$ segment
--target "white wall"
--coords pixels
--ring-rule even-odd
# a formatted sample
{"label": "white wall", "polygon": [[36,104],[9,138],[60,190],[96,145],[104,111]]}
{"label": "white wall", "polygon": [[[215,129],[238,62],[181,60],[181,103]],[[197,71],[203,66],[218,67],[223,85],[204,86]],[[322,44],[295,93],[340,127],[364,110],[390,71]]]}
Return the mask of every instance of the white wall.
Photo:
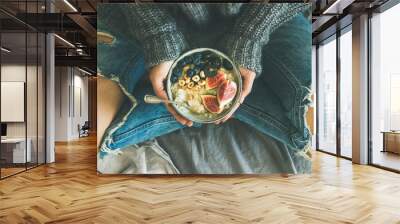
{"label": "white wall", "polygon": [[[6,65],[2,65],[1,68],[1,81],[18,81],[25,82],[25,65],[13,64],[10,64]],[[7,123],[7,137],[25,137],[25,123],[23,122],[10,122],[12,123]],[[1,108],[1,110],[6,110],[6,108]]]}
{"label": "white wall", "polygon": [[[74,74],[74,81],[73,86],[74,84],[74,90],[72,98],[74,99],[74,108],[72,108],[72,113],[71,128],[72,126],[71,134],[74,138],[78,138],[79,136],[78,130],[77,128],[78,124],[83,125],[85,121],[88,121],[88,79],[89,78]],[[75,72],[77,71],[76,69]]]}
{"label": "white wall", "polygon": [[78,125],[83,125],[88,119],[88,78],[81,72],[78,69],[70,67],[56,67],[55,74],[56,74],[55,89],[55,141],[70,141],[79,138]]}
{"label": "white wall", "polygon": [[56,67],[55,70],[55,128],[55,141],[68,141],[68,135],[69,129],[68,120],[69,114],[68,109],[69,107],[68,102],[69,98],[68,94],[69,82],[68,67]]}
{"label": "white wall", "polygon": [[[44,79],[43,81],[44,76],[41,65],[37,67],[35,66],[29,65],[25,68],[25,64],[10,63],[1,65],[1,81],[22,82],[26,83],[26,107],[21,109],[26,110],[27,120],[23,122],[7,122],[7,137],[12,138],[24,138],[26,134],[28,139],[30,139],[32,154],[33,161],[36,162],[36,152],[39,153],[39,163],[44,163],[44,145],[45,147],[44,136],[45,132],[44,127],[45,123],[44,116]],[[8,110],[11,108],[1,108],[1,110]]]}
{"label": "white wall", "polygon": [[[5,64],[1,66],[1,81],[9,81],[26,82],[25,77],[26,73],[25,69],[25,65],[17,64]],[[28,125],[28,129],[31,127],[36,131],[36,123],[37,117],[36,113],[32,113],[32,111],[36,111],[37,101],[36,96],[36,88],[27,88],[27,106],[30,107],[27,112],[27,119],[29,123]],[[7,133],[8,137],[25,137],[25,122],[7,122]],[[31,75],[34,75],[36,78],[36,66],[31,66],[27,65],[28,79],[28,83],[29,87],[36,86],[36,80],[33,79]],[[7,108],[1,108],[1,110],[7,110]],[[28,138],[30,133],[29,129],[28,131]]]}

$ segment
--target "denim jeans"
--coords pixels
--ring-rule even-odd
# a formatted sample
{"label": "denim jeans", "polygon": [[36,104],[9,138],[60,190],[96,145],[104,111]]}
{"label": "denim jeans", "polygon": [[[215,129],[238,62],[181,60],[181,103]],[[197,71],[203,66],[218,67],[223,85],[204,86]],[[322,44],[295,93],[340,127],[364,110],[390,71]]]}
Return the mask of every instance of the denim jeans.
{"label": "denim jeans", "polygon": [[[250,94],[234,114],[234,118],[246,123],[263,133],[270,136],[299,151],[306,149],[309,145],[311,136],[304,118],[309,103],[311,79],[311,30],[310,21],[301,14],[279,27],[270,37],[270,41],[263,49],[262,62],[263,72],[254,82],[253,88]],[[118,83],[123,91],[128,97],[104,135],[100,149],[103,152],[115,152],[130,145],[139,143],[186,127],[177,122],[173,116],[168,112],[163,104],[146,104],[143,100],[144,94],[154,94],[150,83],[147,78],[147,71],[144,65],[144,59],[142,50],[136,41],[129,37],[129,32],[123,24],[125,19],[120,13],[110,10],[98,19],[98,31],[111,35],[114,40],[110,43],[98,43],[98,70],[101,75]],[[202,126],[196,123],[193,128]]]}

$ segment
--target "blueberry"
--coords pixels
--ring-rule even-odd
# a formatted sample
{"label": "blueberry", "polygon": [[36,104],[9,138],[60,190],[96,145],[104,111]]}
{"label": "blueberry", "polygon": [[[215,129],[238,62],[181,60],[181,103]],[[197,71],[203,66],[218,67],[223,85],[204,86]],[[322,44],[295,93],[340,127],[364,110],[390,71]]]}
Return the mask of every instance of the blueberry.
{"label": "blueberry", "polygon": [[171,80],[172,83],[174,83],[178,80],[178,76],[172,75]]}
{"label": "blueberry", "polygon": [[189,64],[193,62],[193,58],[189,56],[188,56],[184,58],[184,60],[186,63],[184,64]]}
{"label": "blueberry", "polygon": [[213,69],[207,69],[205,72],[206,76],[210,77],[214,77],[216,75],[217,71]]}
{"label": "blueberry", "polygon": [[182,60],[181,60],[177,63],[176,68],[177,69],[182,69],[184,67],[185,63],[184,62],[186,61]]}
{"label": "blueberry", "polygon": [[209,58],[208,62],[209,66],[213,68],[217,68],[221,67],[221,58],[216,56],[212,56],[214,57]]}
{"label": "blueberry", "polygon": [[221,65],[220,62],[216,61],[211,61],[210,63],[209,61],[209,65],[208,63],[209,67],[210,67],[215,69],[220,68]]}
{"label": "blueberry", "polygon": [[188,65],[188,61],[187,58],[182,58],[179,62],[180,67],[183,68],[187,63]]}
{"label": "blueberry", "polygon": [[181,74],[173,72],[171,76],[171,81],[174,82],[179,79],[180,75]]}
{"label": "blueberry", "polygon": [[182,68],[176,67],[173,69],[173,74],[175,74],[179,75],[181,71]]}
{"label": "blueberry", "polygon": [[226,59],[224,59],[223,62],[223,67],[228,70],[232,70],[233,68],[232,64]]}
{"label": "blueberry", "polygon": [[191,78],[192,77],[196,74],[196,73],[195,69],[188,69],[187,72],[187,76]]}
{"label": "blueberry", "polygon": [[197,60],[201,60],[202,58],[202,54],[200,52],[196,52],[198,53],[195,53],[192,55],[193,61]]}
{"label": "blueberry", "polygon": [[180,68],[176,66],[173,70],[172,73],[173,75],[180,76],[181,74],[182,68]]}
{"label": "blueberry", "polygon": [[220,68],[221,66],[221,61],[215,61],[213,62],[212,63],[213,67],[216,68]]}
{"label": "blueberry", "polygon": [[203,70],[206,66],[206,65],[203,61],[198,64],[196,64],[195,68],[199,70]]}
{"label": "blueberry", "polygon": [[202,61],[200,57],[197,57],[193,58],[193,63],[194,65],[198,65],[202,63]]}

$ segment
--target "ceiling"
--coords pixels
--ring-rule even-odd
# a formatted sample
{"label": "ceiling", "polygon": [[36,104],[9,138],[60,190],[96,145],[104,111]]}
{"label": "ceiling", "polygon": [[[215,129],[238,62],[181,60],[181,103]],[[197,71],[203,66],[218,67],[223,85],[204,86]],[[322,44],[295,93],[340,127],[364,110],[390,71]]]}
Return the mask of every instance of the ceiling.
{"label": "ceiling", "polygon": [[[133,1],[99,0],[48,0],[47,8],[44,0],[1,0],[0,5],[0,19],[2,27],[2,32],[9,32],[15,34],[7,34],[4,38],[10,38],[3,43],[15,41],[14,46],[17,50],[19,45],[24,46],[24,41],[16,34],[27,27],[40,32],[54,32],[58,34],[62,39],[56,38],[56,56],[60,56],[59,59],[68,60],[72,63],[76,63],[86,60],[85,65],[92,63],[90,67],[94,72],[96,68],[96,7],[98,3],[117,2],[135,2]],[[314,43],[334,32],[339,20],[346,21],[342,18],[349,17],[350,22],[352,17],[382,4],[388,0],[311,0],[313,12],[312,20],[313,24],[313,39]],[[50,7],[53,8],[54,13],[47,13]],[[74,45],[73,47],[61,39],[66,40]],[[282,2],[282,0],[270,0],[270,2]],[[63,61],[62,64],[68,64],[68,61]],[[342,22],[343,27],[346,24]]]}

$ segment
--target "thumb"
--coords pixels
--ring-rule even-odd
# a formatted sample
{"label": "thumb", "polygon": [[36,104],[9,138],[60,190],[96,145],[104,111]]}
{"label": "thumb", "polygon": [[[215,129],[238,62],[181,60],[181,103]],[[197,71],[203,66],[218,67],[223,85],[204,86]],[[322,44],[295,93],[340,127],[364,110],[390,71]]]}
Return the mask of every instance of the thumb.
{"label": "thumb", "polygon": [[150,71],[149,77],[153,87],[154,93],[159,97],[166,100],[168,98],[164,86],[164,80],[167,76],[168,72],[169,69],[172,64],[172,61],[167,61],[169,62],[164,62],[158,65],[153,67]]}
{"label": "thumb", "polygon": [[240,101],[240,103],[243,103],[244,99],[249,95],[252,89],[253,83],[256,75],[255,72],[252,71],[244,68],[240,68],[240,71],[243,79],[242,88],[242,93]]}
{"label": "thumb", "polygon": [[156,95],[160,98],[166,100],[168,99],[167,94],[164,88],[163,81],[162,79],[156,79],[158,80],[154,80],[153,85],[153,89]]}

